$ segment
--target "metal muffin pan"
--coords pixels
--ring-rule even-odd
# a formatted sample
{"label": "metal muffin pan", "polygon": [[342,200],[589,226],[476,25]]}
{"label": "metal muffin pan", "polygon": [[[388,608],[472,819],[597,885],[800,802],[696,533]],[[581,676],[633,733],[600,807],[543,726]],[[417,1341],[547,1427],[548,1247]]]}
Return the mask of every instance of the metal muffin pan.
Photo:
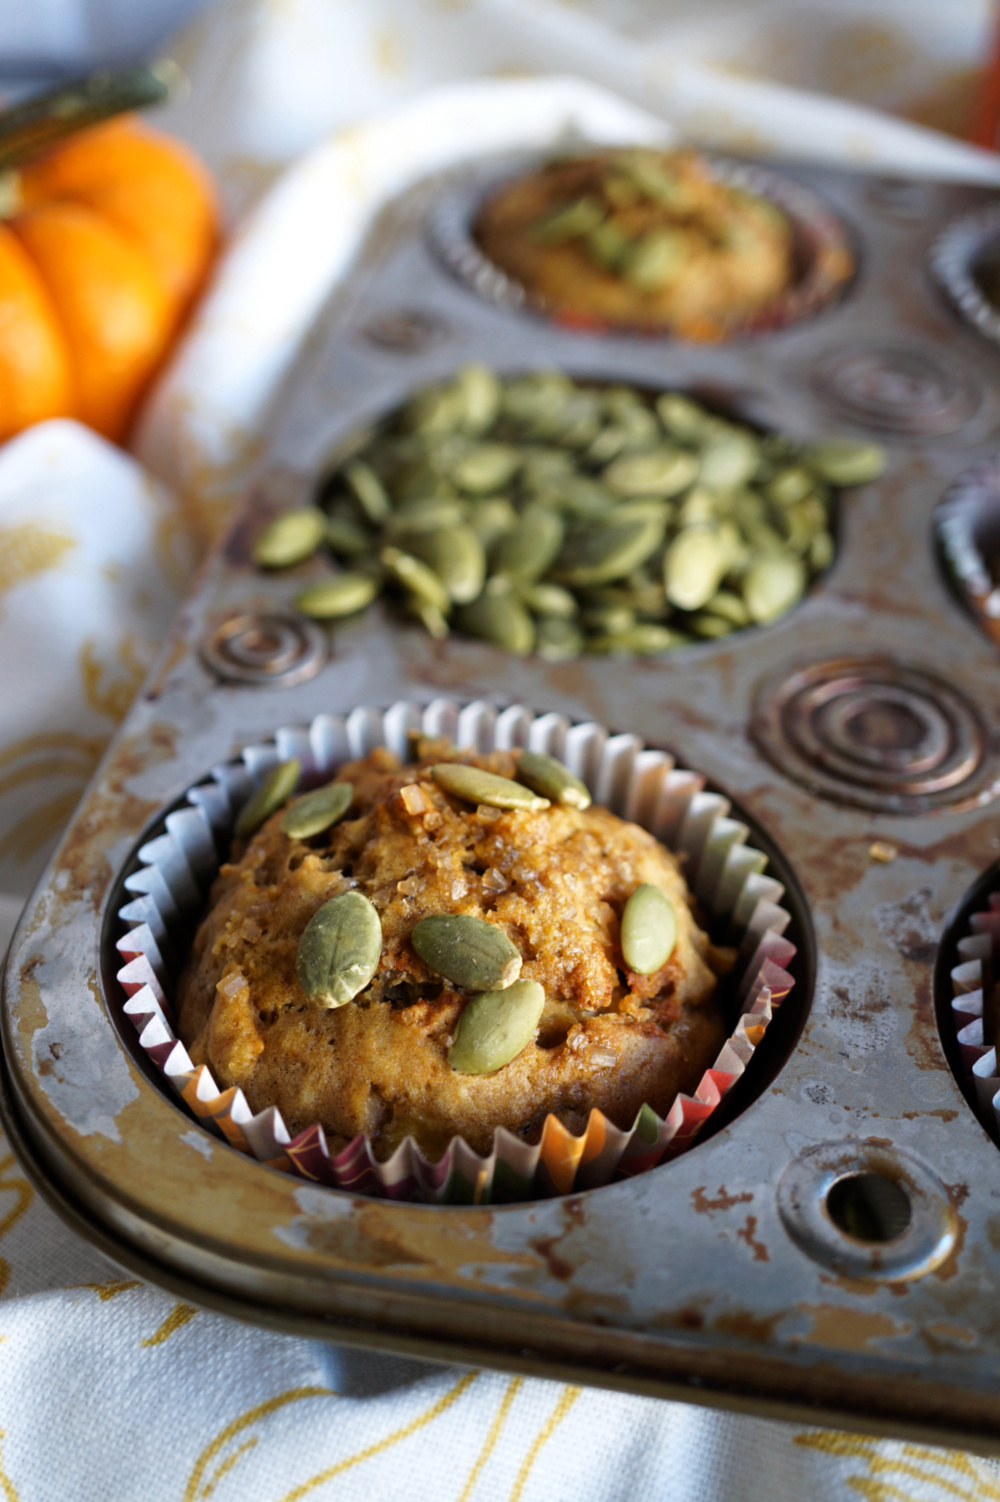
{"label": "metal muffin pan", "polygon": [[[276,407],[244,514],[208,565],[26,911],[8,959],[2,1013],[4,1127],[43,1195],[114,1259],[192,1300],[290,1331],[789,1417],[997,1450],[1000,1418],[1000,1179],[996,1147],[975,1119],[949,1066],[935,1019],[934,962],[948,914],[998,856],[1000,661],[945,582],[933,545],[933,510],[955,479],[1000,447],[1000,355],[942,299],[928,273],[928,249],[945,224],[988,200],[980,188],[876,183],[846,173],[788,169],[840,214],[858,246],[859,270],[846,297],[803,324],[718,347],[566,331],[481,299],[444,269],[425,232],[430,209],[457,178],[433,178],[387,207],[321,321]],[[403,698],[425,703],[439,696],[523,704],[632,731],[701,772],[751,818],[787,864],[803,926],[815,933],[815,987],[801,1033],[766,1089],[690,1152],[644,1175],[585,1194],[526,1205],[446,1209],[374,1202],[307,1185],[244,1158],[193,1125],[144,1071],[116,1030],[107,956],[122,877],[145,833],[207,770],[283,725]],[[509,371],[554,364],[573,374],[703,393],[755,423],[801,435],[879,433],[891,456],[883,479],[841,499],[838,560],[799,607],[774,625],[655,658],[546,665],[456,637],[440,643],[394,622],[381,606],[319,635],[289,610],[300,579],[256,573],[247,550],[265,515],[305,497],[342,439],[422,386],[477,358]]]}

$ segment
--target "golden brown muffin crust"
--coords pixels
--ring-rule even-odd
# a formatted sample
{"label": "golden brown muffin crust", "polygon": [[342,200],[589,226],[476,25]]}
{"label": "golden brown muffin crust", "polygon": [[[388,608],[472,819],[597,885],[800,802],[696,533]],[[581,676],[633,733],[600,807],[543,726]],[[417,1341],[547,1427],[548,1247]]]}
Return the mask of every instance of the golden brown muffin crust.
{"label": "golden brown muffin crust", "polygon": [[[179,1033],[196,1063],[208,1063],[221,1087],[240,1086],[254,1112],[276,1104],[293,1134],[319,1121],[335,1150],[365,1131],[382,1159],[410,1134],[435,1158],[455,1134],[487,1153],[498,1125],[535,1142],[549,1111],[578,1133],[593,1106],[627,1129],[644,1101],[663,1113],[680,1090],[692,1091],[726,1035],[711,964],[724,964],[694,920],[677,860],[648,833],[601,808],[506,812],[450,798],[428,778],[428,765],[447,754],[510,777],[516,769],[516,753],[469,756],[431,745],[420,763],[403,766],[384,749],[340,769],[337,779],[353,784],[355,795],[347,820],[307,843],[286,837],[275,814],[220,873],[179,987]],[[501,927],[523,955],[522,977],[541,983],[547,1000],[535,1041],[495,1074],[472,1076],[453,1072],[446,1055],[466,996],[428,969],[409,943],[417,919],[436,912],[473,914]],[[377,973],[353,1003],[326,1011],[305,997],[296,978],[296,957],[301,932],[323,902],[353,887],[371,900],[382,922],[383,950]],[[626,972],[618,944],[619,915],[629,895],[642,881],[656,884],[670,896],[678,916],[678,942],[666,966],[647,977]]]}

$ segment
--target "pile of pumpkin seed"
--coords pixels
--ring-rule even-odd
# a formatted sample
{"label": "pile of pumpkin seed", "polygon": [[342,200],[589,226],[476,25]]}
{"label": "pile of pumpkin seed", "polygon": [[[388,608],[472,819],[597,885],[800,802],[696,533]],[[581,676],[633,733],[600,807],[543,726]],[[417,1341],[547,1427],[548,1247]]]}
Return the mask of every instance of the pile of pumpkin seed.
{"label": "pile of pumpkin seed", "polygon": [[[425,916],[414,925],[409,939],[415,951],[431,971],[469,993],[449,1049],[449,1062],[456,1073],[491,1074],[515,1058],[533,1038],[545,1004],[545,990],[535,981],[520,978],[522,956],[502,928],[474,915],[446,913]],[[383,939],[380,917],[371,901],[355,889],[326,900],[317,910],[300,936],[296,965],[298,982],[308,999],[325,1010],[351,1003],[371,983],[381,958]],[[428,775],[443,791],[471,805],[535,812],[557,805],[580,810],[588,807],[592,799],[586,785],[553,756],[526,750],[519,755],[516,781],[461,762],[441,762],[428,767]],[[624,904],[619,940],[625,965],[636,974],[649,974],[665,965],[674,949],[677,935],[676,911],[665,892],[649,883],[639,886]],[[292,839],[313,838],[338,824],[354,801],[352,784],[336,781],[292,800],[281,821],[281,831]],[[295,758],[278,763],[242,807],[233,831],[238,839],[247,839],[288,801],[299,780],[302,764]]]}
{"label": "pile of pumpkin seed", "polygon": [[585,653],[650,654],[774,621],[791,609],[834,557],[832,506],[835,488],[865,483],[883,472],[885,457],[878,446],[844,439],[800,445],[778,434],[761,435],[673,391],[654,397],[624,385],[578,384],[561,372],[547,370],[503,379],[483,365],[472,365],[447,383],[422,390],[388,421],[360,436],[318,488],[316,505],[288,511],[265,527],[252,550],[255,563],[270,570],[298,566],[325,547],[342,569],[307,585],[295,598],[297,609],[314,619],[331,620],[361,611],[384,590],[438,639],[455,630],[520,654],[564,662]]}

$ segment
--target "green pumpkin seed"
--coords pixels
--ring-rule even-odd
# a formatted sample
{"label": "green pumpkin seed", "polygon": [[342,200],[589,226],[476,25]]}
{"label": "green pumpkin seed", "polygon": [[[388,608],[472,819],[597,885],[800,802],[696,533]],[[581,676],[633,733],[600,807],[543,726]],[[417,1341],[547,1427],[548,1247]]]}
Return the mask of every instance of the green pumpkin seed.
{"label": "green pumpkin seed", "polygon": [[517,980],[522,966],[521,955],[503,930],[483,919],[467,914],[440,914],[421,919],[414,927],[410,936],[413,949],[431,970],[464,989],[484,992],[505,989]]}
{"label": "green pumpkin seed", "polygon": [[549,807],[549,799],[538,795],[520,783],[476,767],[457,762],[442,762],[430,767],[430,774],[435,783],[451,794],[472,803],[512,810],[538,811]]}
{"label": "green pumpkin seed", "polygon": [[448,1055],[449,1063],[454,1072],[473,1075],[494,1073],[513,1060],[532,1040],[544,1009],[545,992],[537,982],[525,979],[516,981],[505,989],[482,992],[469,999],[460,1016]]}
{"label": "green pumpkin seed", "polygon": [[323,542],[326,534],[327,518],[319,508],[310,506],[289,510],[269,523],[259,535],[252,548],[252,559],[261,568],[280,569],[296,565],[311,557]]}
{"label": "green pumpkin seed", "polygon": [[562,586],[553,583],[539,582],[529,582],[516,584],[516,592],[523,604],[537,616],[569,620],[578,614],[578,605],[574,596]]}
{"label": "green pumpkin seed", "polygon": [[508,499],[502,496],[495,496],[480,499],[470,503],[468,523],[479,538],[484,548],[489,549],[500,536],[517,526],[518,515]]}
{"label": "green pumpkin seed", "polygon": [[649,451],[623,455],[608,466],[603,473],[603,481],[616,494],[627,497],[650,496],[672,497],[686,488],[694,479],[698,471],[698,462],[693,454],[667,445]]}
{"label": "green pumpkin seed", "polygon": [[718,591],[707,603],[705,608],[709,612],[738,628],[746,626],[749,622],[749,614],[743,600],[735,593],[728,591]]}
{"label": "green pumpkin seed", "polygon": [[391,514],[391,502],[380,480],[372,468],[358,459],[344,467],[343,477],[368,521],[374,525],[381,525]]}
{"label": "green pumpkin seed", "polygon": [[279,809],[295,789],[301,770],[300,761],[295,757],[275,765],[242,807],[234,825],[234,834],[237,839],[246,839],[251,835]]}
{"label": "green pumpkin seed", "polygon": [[630,629],[636,622],[635,612],[630,606],[623,604],[608,604],[588,607],[582,612],[581,622],[588,631],[607,634],[616,634]]}
{"label": "green pumpkin seed", "polygon": [[613,520],[617,522],[625,520],[652,520],[665,530],[670,520],[673,508],[669,501],[655,496],[645,496],[621,501],[615,506]]}
{"label": "green pumpkin seed", "polygon": [[466,523],[466,509],[457,498],[442,497],[419,498],[408,502],[390,517],[386,525],[387,530],[393,537],[408,538],[413,534],[460,526]]}
{"label": "green pumpkin seed", "polygon": [[823,572],[829,567],[833,560],[835,552],[835,546],[833,538],[829,532],[824,529],[816,533],[809,546],[808,558],[811,568],[817,573]]}
{"label": "green pumpkin seed", "polygon": [[449,622],[445,615],[435,606],[414,596],[410,596],[407,603],[410,612],[424,627],[430,636],[436,640],[444,640],[450,633]]}
{"label": "green pumpkin seed", "polygon": [[544,617],[538,622],[536,636],[535,649],[539,657],[548,662],[567,662],[579,657],[584,649],[584,635],[572,621],[556,617]]}
{"label": "green pumpkin seed", "polygon": [[465,632],[503,648],[517,656],[526,656],[532,651],[535,639],[535,627],[529,612],[509,591],[503,594],[490,593],[488,588],[476,601],[460,608],[456,614],[456,624]]}
{"label": "green pumpkin seed", "polygon": [[537,495],[539,502],[557,509],[564,514],[576,518],[598,517],[606,514],[615,503],[616,499],[604,485],[588,476],[560,477],[539,488]]}
{"label": "green pumpkin seed", "polygon": [[464,404],[460,393],[455,387],[438,387],[420,393],[404,408],[403,419],[412,432],[424,438],[454,433],[464,424]]}
{"label": "green pumpkin seed", "polygon": [[328,1010],[350,1002],[368,985],[378,966],[382,948],[382,931],[378,913],[370,901],[357,891],[349,891],[324,902],[306,927],[299,942],[296,966],[299,983],[306,996]]}
{"label": "green pumpkin seed", "polygon": [[720,425],[708,437],[702,450],[698,479],[708,489],[723,492],[739,489],[753,479],[761,462],[760,442],[754,434],[738,428]]}
{"label": "green pumpkin seed", "polygon": [[706,412],[691,400],[677,393],[665,393],[657,399],[655,406],[658,416],[668,434],[686,443],[694,444],[700,441],[709,424]]}
{"label": "green pumpkin seed", "polygon": [[618,270],[624,261],[633,243],[632,238],[616,223],[609,220],[595,226],[584,234],[583,238],[587,254],[602,268],[610,270]]}
{"label": "green pumpkin seed", "polygon": [[650,231],[638,238],[630,248],[622,266],[622,273],[626,281],[640,292],[655,293],[674,281],[689,261],[694,247],[693,239],[689,233],[679,228],[663,228]]}
{"label": "green pumpkin seed", "polygon": [[640,195],[650,201],[668,206],[676,206],[683,190],[676,174],[662,159],[649,149],[638,148],[618,154],[617,166],[633,185]]}
{"label": "green pumpkin seed", "polygon": [[622,424],[610,423],[599,432],[587,450],[586,457],[591,464],[606,465],[625,450],[629,442],[629,430]]}
{"label": "green pumpkin seed", "polygon": [[412,554],[393,547],[386,547],[380,554],[381,561],[392,578],[418,600],[437,609],[441,614],[446,615],[450,608],[450,601],[446,587],[437,574],[422,561]]}
{"label": "green pumpkin seed", "polygon": [[295,608],[312,619],[325,620],[338,619],[355,613],[366,608],[375,598],[379,592],[379,581],[370,575],[356,572],[346,572],[308,586],[295,597]]}
{"label": "green pumpkin seed", "polygon": [[677,936],[677,919],[673,904],[661,889],[645,882],[637,888],[628,899],[622,912],[620,936],[622,955],[629,970],[636,974],[647,975],[659,970],[669,959],[675,947]]}
{"label": "green pumpkin seed", "polygon": [[887,458],[885,451],[877,444],[847,440],[831,439],[809,446],[804,453],[805,460],[820,477],[835,485],[844,487],[866,484],[880,477],[886,468]]}
{"label": "green pumpkin seed", "polygon": [[549,215],[533,227],[532,236],[538,243],[552,246],[566,243],[585,234],[601,222],[605,216],[605,209],[598,198],[584,196]]}
{"label": "green pumpkin seed", "polygon": [[373,545],[371,536],[356,522],[345,516],[337,514],[327,517],[325,532],[327,545],[336,556],[352,558],[367,553]]}
{"label": "green pumpkin seed", "polygon": [[699,484],[693,487],[680,503],[677,514],[678,524],[682,527],[716,522],[726,508],[720,504],[720,497]]}
{"label": "green pumpkin seed", "polygon": [[303,840],[321,833],[338,823],[350,807],[354,794],[353,785],[345,782],[333,782],[295,800],[284,815],[280,828],[289,838]]}
{"label": "green pumpkin seed", "polygon": [[801,501],[815,488],[815,479],[812,473],[802,465],[791,465],[779,469],[768,483],[766,489],[767,496],[778,507],[789,507]]}
{"label": "green pumpkin seed", "polygon": [[705,639],[721,639],[731,634],[735,628],[732,623],[719,616],[708,613],[699,613],[689,618],[686,622],[687,627],[695,636]]}
{"label": "green pumpkin seed", "polygon": [[499,538],[490,553],[490,566],[492,572],[523,580],[533,580],[546,572],[559,553],[564,537],[564,526],[558,515],[544,506],[534,505],[527,508],[515,526]]}
{"label": "green pumpkin seed", "polygon": [[681,531],[667,549],[664,562],[664,580],[666,597],[677,608],[687,610],[698,610],[715,594],[729,564],[729,551],[718,529],[711,527],[691,527]]}
{"label": "green pumpkin seed", "polygon": [[474,531],[463,523],[444,529],[419,533],[408,538],[410,551],[428,565],[442,581],[451,600],[457,603],[467,603],[477,598],[483,587],[486,569],[486,557],[482,544]]}
{"label": "green pumpkin seed", "polygon": [[793,555],[786,553],[759,559],[748,569],[742,582],[743,597],[752,620],[758,624],[765,624],[782,616],[801,598],[806,586],[806,572],[801,560]]}
{"label": "green pumpkin seed", "polygon": [[558,581],[573,587],[607,583],[623,577],[642,565],[662,544],[663,528],[657,522],[646,520],[616,522],[612,519],[607,525],[595,524],[582,527],[570,534],[559,557],[556,572]]}
{"label": "green pumpkin seed", "polygon": [[517,777],[536,793],[552,802],[580,810],[586,809],[592,803],[591,795],[585,784],[573,774],[556,758],[544,753],[523,751],[518,758]]}
{"label": "green pumpkin seed", "polygon": [[481,363],[464,367],[458,374],[456,385],[462,408],[463,426],[466,432],[477,434],[487,431],[494,423],[499,413],[502,395],[501,383],[491,369]]}
{"label": "green pumpkin seed", "polygon": [[481,443],[469,447],[450,467],[450,476],[461,489],[474,494],[487,494],[503,487],[512,477],[520,466],[520,456],[517,450],[508,445],[491,443]]}
{"label": "green pumpkin seed", "polygon": [[618,633],[592,637],[586,642],[586,651],[598,655],[653,655],[690,643],[690,637],[655,622],[640,621],[626,631]]}

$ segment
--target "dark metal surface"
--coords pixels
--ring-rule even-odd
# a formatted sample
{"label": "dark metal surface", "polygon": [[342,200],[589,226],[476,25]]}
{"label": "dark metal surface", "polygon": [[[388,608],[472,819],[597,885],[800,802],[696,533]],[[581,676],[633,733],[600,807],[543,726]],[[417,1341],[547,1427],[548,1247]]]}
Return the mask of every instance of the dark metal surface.
{"label": "dark metal surface", "polygon": [[[859,248],[859,272],[848,296],[807,323],[721,347],[578,334],[489,303],[449,276],[427,244],[423,224],[443,184],[428,182],[386,210],[308,346],[274,416],[248,508],[180,615],[160,661],[102,766],[23,918],[6,969],[2,1024],[8,1091],[3,1119],[28,1167],[82,1231],[129,1265],[202,1301],[285,1328],[606,1383],[640,1391],[996,1449],[1000,1432],[1000,1164],[948,1064],[935,1021],[933,975],[938,939],[953,908],[1000,852],[992,808],[1000,687],[997,652],[947,588],[932,542],[932,513],[950,484],[1000,446],[1000,353],[948,308],[926,272],[929,247],[945,223],[985,202],[982,190],[917,184],[910,193],[838,172],[795,173],[844,217]],[[582,1195],[524,1206],[447,1209],[362,1200],[287,1178],[212,1140],[155,1086],[118,1034],[100,948],[105,915],[142,832],[212,766],[281,725],[405,697],[425,703],[442,694],[524,704],[633,731],[700,771],[744,809],[787,858],[816,935],[817,981],[801,1034],[766,1089],[692,1151],[643,1176]],[[873,387],[891,461],[884,478],[842,500],[838,559],[800,608],[775,625],[653,659],[545,665],[459,638],[437,643],[378,608],[330,633],[327,660],[310,680],[220,681],[201,656],[227,618],[282,614],[320,559],[288,577],[258,575],[247,550],[264,515],[310,494],[314,478],[353,429],[470,359],[509,370],[556,364],[576,375],[702,392],[755,424],[803,436],[871,431],[872,410],[846,406],[820,375],[847,352],[876,361],[897,349],[919,352],[922,370],[957,376],[963,402],[945,387],[922,411],[950,410],[949,424],[887,425],[885,384]],[[859,680],[807,714],[827,769],[838,756],[887,778],[956,777],[891,813],[819,797],[765,756],[749,730],[767,686],[874,655],[896,663],[887,695]],[[873,1248],[836,1225],[825,1204],[831,1186],[856,1174],[886,1175],[907,1193],[908,1229]],[[370,328],[411,327],[415,312],[442,337],[371,339]],[[888,862],[871,859],[877,842],[895,853]]]}

